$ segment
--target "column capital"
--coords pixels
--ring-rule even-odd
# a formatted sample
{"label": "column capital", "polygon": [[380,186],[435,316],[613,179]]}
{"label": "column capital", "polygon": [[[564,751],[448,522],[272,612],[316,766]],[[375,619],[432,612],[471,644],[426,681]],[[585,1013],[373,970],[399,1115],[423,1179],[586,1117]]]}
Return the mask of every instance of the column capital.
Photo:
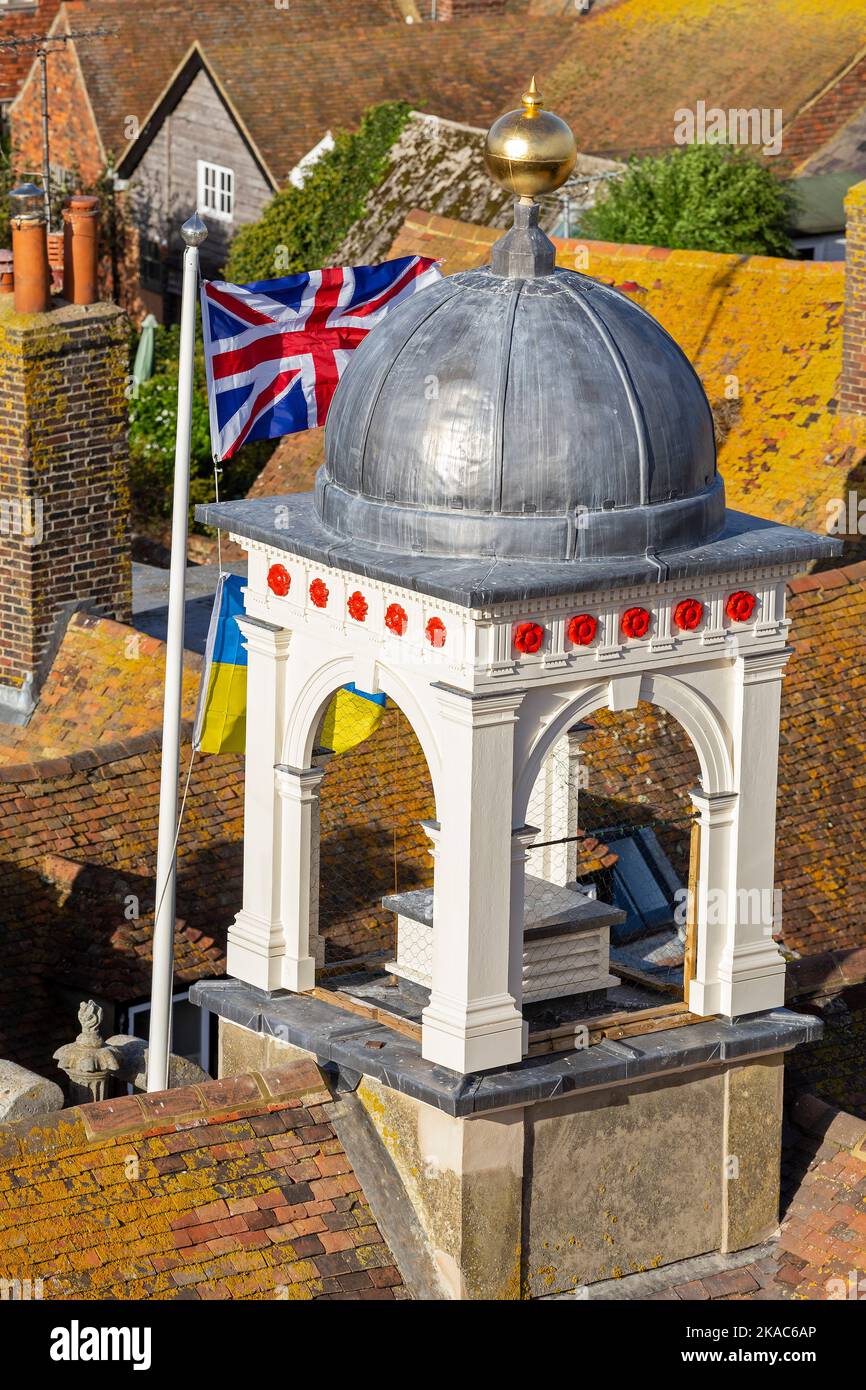
{"label": "column capital", "polygon": [[743,653],[737,657],[737,664],[743,684],[747,685],[773,681],[782,679],[785,667],[794,649],[787,646],[776,650]]}
{"label": "column capital", "polygon": [[523,826],[512,829],[512,859],[517,862],[528,859],[529,851],[535,840],[541,832],[538,827],[523,824]]}
{"label": "column capital", "polygon": [[694,788],[689,790],[689,797],[699,814],[701,823],[705,825],[725,824],[730,822],[734,815],[739,795],[735,792],[705,793],[701,788]]}
{"label": "column capital", "polygon": [[269,656],[277,660],[283,660],[287,657],[291,638],[290,631],[256,618],[246,616],[235,618],[244,638],[244,645],[247,651],[258,655]]}
{"label": "column capital", "polygon": [[274,769],[277,789],[281,797],[301,802],[311,800],[318,794],[318,790],[326,770],[326,765],[312,767],[304,769],[298,769],[278,763]]}
{"label": "column capital", "polygon": [[511,692],[497,691],[473,692],[465,691],[442,682],[434,682],[430,688],[435,691],[443,718],[466,727],[479,728],[516,723],[519,709],[525,695],[524,691]]}

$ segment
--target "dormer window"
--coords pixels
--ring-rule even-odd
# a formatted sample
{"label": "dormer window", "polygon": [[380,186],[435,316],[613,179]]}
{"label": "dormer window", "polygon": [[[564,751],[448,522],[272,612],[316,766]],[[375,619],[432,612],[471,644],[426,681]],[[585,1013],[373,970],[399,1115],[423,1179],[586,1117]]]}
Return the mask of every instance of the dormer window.
{"label": "dormer window", "polygon": [[199,159],[198,164],[198,188],[197,205],[200,213],[227,222],[233,219],[234,196],[234,173],[232,169]]}

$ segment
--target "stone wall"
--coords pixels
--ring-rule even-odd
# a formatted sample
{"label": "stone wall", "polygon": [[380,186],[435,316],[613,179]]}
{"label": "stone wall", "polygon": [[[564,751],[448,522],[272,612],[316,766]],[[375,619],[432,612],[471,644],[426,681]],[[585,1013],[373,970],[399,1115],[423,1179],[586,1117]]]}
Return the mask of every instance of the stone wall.
{"label": "stone wall", "polygon": [[40,315],[16,315],[10,294],[0,296],[0,667],[0,688],[6,687],[8,704],[36,673],[50,646],[59,614],[78,604],[123,621],[129,617],[131,600],[126,382],[127,378],[127,322],[115,305],[61,306]]}
{"label": "stone wall", "polygon": [[846,256],[842,370],[839,385],[839,409],[844,412],[866,414],[866,180],[851,187],[845,200],[846,228]]}

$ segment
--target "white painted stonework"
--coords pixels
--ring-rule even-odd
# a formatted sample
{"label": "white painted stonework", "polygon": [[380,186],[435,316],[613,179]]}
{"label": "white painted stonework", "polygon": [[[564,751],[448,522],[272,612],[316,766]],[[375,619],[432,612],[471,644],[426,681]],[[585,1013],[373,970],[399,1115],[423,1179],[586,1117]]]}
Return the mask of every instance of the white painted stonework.
{"label": "white painted stonework", "polygon": [[[429,828],[435,865],[432,940],[424,949],[432,996],[423,1018],[423,1056],[461,1072],[514,1063],[524,1052],[524,885],[528,847],[544,827],[526,827],[531,796],[552,749],[597,709],[628,710],[644,700],[662,707],[682,724],[696,749],[702,782],[692,795],[702,820],[698,961],[689,1003],[695,1012],[735,1016],[783,1004],[785,965],[767,925],[739,911],[745,893],[772,893],[780,690],[786,659],[785,581],[797,568],[781,566],[694,581],[675,581],[474,610],[312,562],[241,537],[234,537],[250,554],[243,633],[249,651],[244,902],[229,935],[228,973],[262,988],[311,989],[317,962],[318,788],[323,769],[313,759],[320,718],[335,690],[350,682],[371,693],[383,692],[403,709],[430,765],[437,819]],[[693,597],[704,605],[704,619],[695,632],[679,632],[672,619],[676,603]],[[653,621],[644,639],[626,639],[620,628],[622,613],[635,605],[649,610]],[[597,637],[587,646],[573,646],[566,635],[570,617],[585,613],[598,619]],[[734,622],[724,613],[727,596],[742,589],[756,595],[756,609],[748,622]],[[513,643],[517,623],[539,623],[545,636],[538,654],[522,655]],[[280,598],[267,585],[271,565],[285,566],[291,586]],[[550,883],[569,881],[569,864],[531,865]],[[384,616],[392,603],[406,611],[403,635],[388,629]],[[425,631],[432,617],[445,624],[444,644],[432,645]],[[328,590],[324,608],[312,603],[309,585],[318,578]],[[359,592],[367,604],[362,621],[349,615],[349,598]],[[731,907],[721,918],[706,907],[721,896]],[[568,825],[568,809],[561,799],[556,825]]]}

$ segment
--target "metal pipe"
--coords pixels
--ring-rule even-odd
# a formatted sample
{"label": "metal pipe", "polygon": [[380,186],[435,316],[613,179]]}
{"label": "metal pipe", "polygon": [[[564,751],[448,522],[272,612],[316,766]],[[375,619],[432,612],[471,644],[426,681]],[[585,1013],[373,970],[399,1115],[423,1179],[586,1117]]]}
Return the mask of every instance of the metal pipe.
{"label": "metal pipe", "polygon": [[183,267],[172,528],[161,767],[151,1001],[147,1073],[148,1092],[168,1089],[171,1046],[173,957],[176,887],[176,851],[185,604],[185,588],[190,478],[190,451],[199,255],[198,248],[208,235],[206,226],[195,213],[180,229],[186,245]]}
{"label": "metal pipe", "polygon": [[45,212],[45,217],[47,232],[51,233],[50,170],[49,122],[47,72],[47,52],[46,48],[39,48],[37,55],[40,61],[41,79],[42,143],[43,147],[43,189]]}

